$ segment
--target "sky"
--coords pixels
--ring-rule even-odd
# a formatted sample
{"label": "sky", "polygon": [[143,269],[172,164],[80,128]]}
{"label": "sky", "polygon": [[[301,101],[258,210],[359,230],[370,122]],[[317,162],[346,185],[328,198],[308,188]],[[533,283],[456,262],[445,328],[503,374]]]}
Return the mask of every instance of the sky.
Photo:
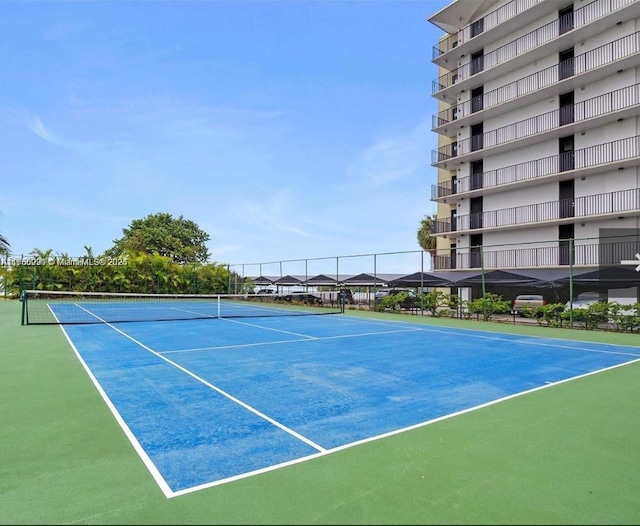
{"label": "sky", "polygon": [[[35,249],[73,256],[84,256],[87,246],[97,255],[110,248],[132,221],[160,212],[193,221],[209,235],[210,261],[233,265],[421,250],[415,236],[422,218],[436,210],[430,197],[437,171],[430,165],[431,151],[437,147],[437,136],[431,132],[431,116],[438,111],[430,89],[438,71],[431,61],[432,49],[442,32],[427,20],[450,0],[233,0],[150,0],[42,1],[0,0],[0,233],[9,240],[11,254],[29,254]],[[388,258],[387,272],[403,271]]]}

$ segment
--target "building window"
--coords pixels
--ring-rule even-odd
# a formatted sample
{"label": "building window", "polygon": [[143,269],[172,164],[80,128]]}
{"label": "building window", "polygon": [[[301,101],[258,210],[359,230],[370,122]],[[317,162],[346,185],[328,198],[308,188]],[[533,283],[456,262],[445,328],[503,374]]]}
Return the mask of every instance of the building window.
{"label": "building window", "polygon": [[575,213],[575,187],[574,180],[573,179],[566,181],[559,181],[559,218],[567,218],[574,217]]}
{"label": "building window", "polygon": [[471,24],[471,38],[472,38],[484,32],[484,18],[481,18]]}
{"label": "building window", "polygon": [[451,157],[456,157],[458,154],[458,145],[457,141],[455,141],[451,143]]}
{"label": "building window", "polygon": [[484,67],[484,54],[483,49],[471,55],[471,75],[473,75],[483,71]]}
{"label": "building window", "polygon": [[483,238],[482,234],[475,234],[470,236],[470,268],[478,268],[482,267],[482,250]]}
{"label": "building window", "polygon": [[484,100],[483,86],[473,89],[471,93],[471,112],[474,113],[483,110],[483,98]]}
{"label": "building window", "polygon": [[483,197],[481,196],[479,197],[475,197],[470,199],[470,229],[477,229],[482,228],[483,224]]}
{"label": "building window", "polygon": [[563,126],[574,122],[574,92],[572,91],[567,93],[561,94],[559,97],[559,125]]}
{"label": "building window", "polygon": [[562,79],[568,78],[574,75],[574,47],[566,50],[559,53],[559,69],[558,76],[559,80],[564,80]]}
{"label": "building window", "polygon": [[558,265],[570,265],[575,259],[575,246],[573,248],[570,240],[574,239],[574,224],[568,224],[564,225],[559,225],[559,242]]}
{"label": "building window", "polygon": [[478,123],[478,124],[471,126],[471,151],[475,151],[479,150],[483,148],[483,123]]}
{"label": "building window", "polygon": [[573,29],[574,27],[574,10],[573,3],[567,7],[559,11],[559,34],[561,35]]}
{"label": "building window", "polygon": [[479,189],[483,187],[483,160],[471,162],[470,188],[470,190],[474,190]]}
{"label": "building window", "polygon": [[559,171],[561,172],[575,169],[574,135],[559,138]]}

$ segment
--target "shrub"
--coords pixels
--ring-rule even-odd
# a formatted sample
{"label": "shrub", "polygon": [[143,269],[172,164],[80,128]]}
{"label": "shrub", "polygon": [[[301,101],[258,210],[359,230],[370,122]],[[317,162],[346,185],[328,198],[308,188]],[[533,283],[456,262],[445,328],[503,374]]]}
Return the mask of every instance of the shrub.
{"label": "shrub", "polygon": [[541,306],[539,306],[532,310],[532,316],[536,317],[539,325],[554,327],[562,327],[565,319],[566,319],[564,308],[564,304],[560,303],[554,303]]}
{"label": "shrub", "polygon": [[596,329],[602,324],[607,322],[609,318],[609,313],[610,303],[599,302],[589,306],[588,308],[583,308],[573,309],[573,320],[584,324],[585,329],[590,330]]}
{"label": "shrub", "polygon": [[470,314],[476,314],[477,317],[482,316],[483,321],[489,321],[495,313],[509,313],[511,308],[510,302],[503,300],[501,296],[490,293],[486,293],[483,298],[468,301],[466,305]]}
{"label": "shrub", "polygon": [[624,332],[632,332],[640,328],[640,316],[637,314],[640,313],[640,304],[637,303],[633,305],[623,305],[616,303],[611,303],[609,310],[610,320],[613,326],[614,330]]}
{"label": "shrub", "polygon": [[433,317],[439,317],[444,313],[441,309],[450,305],[449,295],[441,291],[434,290],[419,296],[421,306],[425,310]]}

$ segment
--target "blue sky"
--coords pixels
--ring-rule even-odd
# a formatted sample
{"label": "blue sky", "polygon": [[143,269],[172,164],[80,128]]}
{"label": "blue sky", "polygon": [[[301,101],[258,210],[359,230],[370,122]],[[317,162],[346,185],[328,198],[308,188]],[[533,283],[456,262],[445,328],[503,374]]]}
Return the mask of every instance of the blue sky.
{"label": "blue sky", "polygon": [[97,255],[110,247],[132,220],[162,211],[194,221],[210,235],[211,261],[234,264],[418,250],[416,231],[423,216],[436,210],[429,193],[437,173],[429,164],[437,139],[430,130],[437,103],[431,96],[431,82],[438,76],[430,52],[442,32],[426,19],[450,2],[437,0],[185,1],[53,1],[5,1],[0,3],[0,163],[0,232],[10,241],[12,254],[26,254],[37,248],[80,257],[89,245]]}

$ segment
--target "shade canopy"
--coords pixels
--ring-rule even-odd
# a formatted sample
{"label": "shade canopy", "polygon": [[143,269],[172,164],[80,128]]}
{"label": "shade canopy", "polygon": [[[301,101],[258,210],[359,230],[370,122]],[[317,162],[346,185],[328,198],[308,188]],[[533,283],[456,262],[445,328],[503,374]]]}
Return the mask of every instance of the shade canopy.
{"label": "shade canopy", "polygon": [[258,285],[298,286],[395,287],[427,288],[444,287],[471,287],[484,285],[511,287],[526,287],[545,288],[566,286],[572,279],[574,284],[601,286],[609,288],[623,288],[640,285],[640,272],[636,272],[634,267],[611,266],[604,268],[591,267],[587,268],[554,268],[489,270],[484,273],[480,270],[415,272],[411,274],[393,274],[385,273],[377,274],[363,273],[355,275],[343,275],[319,274],[311,277],[290,275],[281,277],[265,276],[250,278]]}
{"label": "shade canopy", "polygon": [[401,277],[390,282],[390,286],[397,287],[444,287],[449,286],[450,280],[443,276],[439,276],[434,274],[423,272],[418,272]]}
{"label": "shade canopy", "polygon": [[394,280],[404,276],[401,274],[371,274],[363,273],[348,278],[343,281],[344,285],[349,286],[388,286]]}

